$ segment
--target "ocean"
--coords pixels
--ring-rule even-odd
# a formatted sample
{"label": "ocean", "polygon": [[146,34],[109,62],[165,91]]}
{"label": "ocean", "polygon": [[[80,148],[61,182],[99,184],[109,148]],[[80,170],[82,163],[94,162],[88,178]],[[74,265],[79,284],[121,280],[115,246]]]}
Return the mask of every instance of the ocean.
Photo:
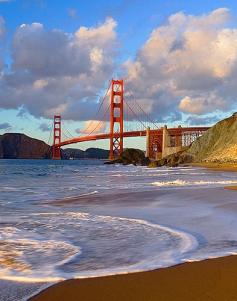
{"label": "ocean", "polygon": [[236,192],[223,189],[224,186],[237,185],[237,174],[233,172],[214,171],[196,167],[160,168],[151,169],[146,167],[111,165],[104,165],[104,161],[94,160],[76,160],[62,161],[40,160],[0,160],[0,301],[25,300],[30,296],[47,286],[64,279],[90,277],[155,269],[169,266],[184,262],[228,255],[237,253],[237,201]]}

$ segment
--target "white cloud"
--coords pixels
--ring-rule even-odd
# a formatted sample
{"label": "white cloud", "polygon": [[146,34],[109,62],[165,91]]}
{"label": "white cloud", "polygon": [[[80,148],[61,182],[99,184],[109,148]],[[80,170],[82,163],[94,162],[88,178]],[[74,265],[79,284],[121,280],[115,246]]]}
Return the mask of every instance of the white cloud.
{"label": "white cloud", "polygon": [[67,33],[57,29],[50,30],[46,30],[41,23],[23,24],[16,29],[12,44],[12,63],[10,72],[5,72],[0,79],[0,108],[16,108],[23,106],[32,114],[38,117],[42,116],[46,118],[58,113],[63,114],[65,119],[85,120],[92,118],[98,94],[111,77],[114,70],[117,50],[116,23],[112,18],[107,18],[105,22],[95,27],[81,27],[74,33]]}
{"label": "white cloud", "polygon": [[228,9],[224,8],[220,8],[208,14],[199,16],[187,15],[183,13],[178,13],[170,16],[166,24],[155,29],[153,31],[148,39],[138,52],[135,60],[125,62],[124,67],[128,75],[127,85],[130,90],[134,91],[136,100],[141,102],[148,101],[147,112],[153,113],[153,116],[160,121],[166,117],[173,116],[178,119],[180,111],[193,114],[202,114],[217,110],[229,110],[233,105],[237,96],[237,89],[235,89],[232,79],[237,72],[237,28],[227,28],[226,23],[230,18],[230,13]]}
{"label": "white cloud", "polygon": [[77,129],[77,133],[90,134],[92,131],[94,134],[101,133],[105,132],[107,124],[106,123],[106,122],[94,120],[89,120],[85,122],[84,126],[85,127],[81,129]]}
{"label": "white cloud", "polygon": [[108,41],[114,41],[116,37],[116,34],[115,29],[117,25],[117,24],[113,18],[107,18],[105,22],[97,27],[93,28],[83,27],[79,28],[79,29],[75,34],[77,44],[86,46],[87,45],[92,45],[90,44],[98,45],[98,47],[103,47],[103,45],[108,48]]}
{"label": "white cloud", "polygon": [[222,99],[218,98],[215,94],[213,95],[209,93],[206,93],[206,95],[202,95],[195,97],[191,98],[188,96],[186,96],[181,100],[179,104],[179,108],[182,112],[194,114],[205,114],[214,111],[216,107],[219,109],[225,110],[226,104],[226,102]]}
{"label": "white cloud", "polygon": [[[145,43],[137,52],[134,60],[128,60],[123,64],[125,79],[126,100],[131,99],[131,90],[133,96],[146,112],[159,122],[177,120],[182,118],[182,113],[201,115],[218,110],[227,111],[234,108],[237,96],[236,78],[237,74],[237,28],[229,28],[228,23],[230,16],[229,10],[225,8],[220,8],[207,14],[199,16],[188,15],[180,12],[170,16],[165,24],[154,29]],[[105,86],[116,69],[117,50],[119,45],[116,33],[117,22],[111,18],[107,18],[104,23],[91,27],[81,27],[73,33],[68,33],[58,29],[46,30],[41,23],[23,24],[17,28],[12,43],[12,64],[10,70],[1,72],[0,85],[0,108],[16,108],[23,107],[36,117],[51,117],[57,113],[63,114],[63,119],[86,120],[94,119],[97,95]],[[6,25],[0,20],[0,33]]]}
{"label": "white cloud", "polygon": [[36,80],[33,84],[34,89],[44,89],[42,88],[47,87],[48,83],[48,81],[44,79],[40,79]]}

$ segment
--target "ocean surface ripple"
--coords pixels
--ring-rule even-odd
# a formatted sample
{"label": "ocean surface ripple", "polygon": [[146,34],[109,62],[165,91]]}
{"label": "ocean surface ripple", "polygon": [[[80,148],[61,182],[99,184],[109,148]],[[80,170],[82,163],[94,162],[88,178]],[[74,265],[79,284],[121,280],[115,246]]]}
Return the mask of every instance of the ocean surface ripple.
{"label": "ocean surface ripple", "polygon": [[19,160],[0,160],[0,300],[13,300],[17,294],[20,301],[46,285],[63,279],[88,277],[147,270],[174,265],[183,262],[237,253],[237,234],[232,230],[237,226],[236,217],[237,212],[235,192],[224,190],[222,186],[237,185],[236,173],[215,172],[200,168],[164,168],[150,169],[145,167],[109,165],[97,160],[77,161]]}

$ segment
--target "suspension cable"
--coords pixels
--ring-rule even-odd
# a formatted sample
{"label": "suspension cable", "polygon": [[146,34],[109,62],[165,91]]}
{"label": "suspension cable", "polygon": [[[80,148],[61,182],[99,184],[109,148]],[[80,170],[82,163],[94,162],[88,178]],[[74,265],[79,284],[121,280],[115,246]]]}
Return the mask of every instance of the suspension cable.
{"label": "suspension cable", "polygon": [[[103,121],[102,119],[101,121],[99,121],[95,127],[88,135],[89,136],[96,130]],[[111,106],[109,103],[109,107],[108,105],[106,112],[105,110],[103,117],[101,118],[104,119],[104,118],[108,112]]]}
{"label": "suspension cable", "polygon": [[135,103],[143,113],[144,115],[145,116],[146,116],[148,122],[149,122],[153,125],[158,129],[160,128],[156,125],[156,124],[152,119],[149,113],[146,113],[144,110],[137,101],[134,96],[132,92],[130,92],[133,98],[133,100]]}
{"label": "suspension cable", "polygon": [[63,121],[62,120],[63,131],[64,135],[69,138],[73,138],[74,137],[70,132],[65,126],[65,122]]}
{"label": "suspension cable", "polygon": [[[101,100],[100,105],[97,110],[93,118],[93,120],[96,120],[96,117],[100,111],[103,105],[109,91],[111,85],[111,81],[109,81],[109,84],[107,88],[106,92],[103,97],[104,98],[100,97],[100,101],[102,98],[102,102]],[[84,131],[85,132],[89,129],[92,124],[93,121],[90,121],[90,122],[87,126]]]}
{"label": "suspension cable", "polygon": [[140,119],[130,106],[131,105],[127,104],[129,103],[124,100],[131,112],[134,114],[135,118],[137,118],[140,123],[144,126],[145,129],[146,127],[147,126],[143,123],[142,119],[141,121]]}

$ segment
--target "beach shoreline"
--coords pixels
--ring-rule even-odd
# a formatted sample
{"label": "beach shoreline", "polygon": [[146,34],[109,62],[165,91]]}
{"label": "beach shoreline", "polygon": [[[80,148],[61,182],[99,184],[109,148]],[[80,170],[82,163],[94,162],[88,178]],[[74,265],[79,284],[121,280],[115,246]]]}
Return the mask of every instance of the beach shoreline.
{"label": "beach shoreline", "polygon": [[221,163],[207,162],[203,162],[201,163],[190,163],[189,166],[196,167],[203,167],[205,168],[214,170],[219,171],[236,172],[237,172],[237,163]]}
{"label": "beach shoreline", "polygon": [[229,256],[212,259],[207,259],[202,261],[190,262],[185,263],[166,268],[159,269],[151,271],[93,278],[67,280],[54,285],[43,291],[37,295],[29,299],[31,301],[72,301],[70,300],[116,301],[120,300],[127,301],[151,301],[155,300],[164,301],[204,301],[208,300],[223,301],[232,301],[236,300],[237,290],[236,284],[237,272],[237,256]]}
{"label": "beach shoreline", "polygon": [[[204,301],[208,300],[223,301],[232,301],[236,300],[237,290],[235,280],[237,276],[237,256],[227,256],[193,262],[187,262],[175,265],[170,267],[157,269],[152,271],[148,271],[91,278],[66,280],[53,285],[30,299],[31,301],[86,300],[115,301],[119,300],[128,301],[152,300],[177,301]],[[192,164],[192,166],[199,167],[203,167],[218,171],[237,171],[237,164]],[[223,189],[233,190],[237,190],[237,186],[228,186]],[[64,205],[60,201],[57,205]]]}
{"label": "beach shoreline", "polygon": [[[189,165],[195,167],[202,167],[213,170],[214,171],[237,172],[237,164],[235,163],[193,163]],[[233,186],[225,186],[224,189],[235,191],[237,191],[237,185]]]}
{"label": "beach shoreline", "polygon": [[[65,215],[75,212],[86,214],[92,217],[98,216],[114,218],[141,220],[178,230],[193,235],[200,244],[195,256],[186,253],[181,260],[176,262],[170,267],[158,268],[162,265],[154,265],[150,268],[139,268],[140,272],[132,272],[129,267],[125,265],[124,274],[100,276],[95,269],[94,275],[98,278],[87,278],[61,281],[56,284],[50,283],[47,289],[37,287],[41,284],[28,284],[9,282],[9,286],[14,286],[15,292],[24,292],[25,300],[48,300],[52,301],[77,300],[149,300],[181,301],[204,300],[237,300],[235,299],[227,299],[225,294],[219,299],[205,295],[200,288],[202,284],[202,278],[211,277],[216,284],[209,283],[210,287],[205,286],[206,293],[211,290],[214,285],[221,286],[223,290],[229,290],[228,285],[223,286],[216,277],[228,266],[221,256],[226,256],[235,253],[237,246],[237,237],[234,232],[235,226],[233,213],[237,213],[237,206],[235,198],[236,188],[236,177],[234,173],[222,172],[220,165],[214,170],[202,165],[192,168],[188,167],[187,171],[181,167],[176,170],[172,168],[162,168],[156,172],[144,169],[146,173],[144,177],[146,185],[140,190],[133,187],[128,189],[121,188],[116,192],[106,189],[101,192],[100,190],[78,195],[34,202],[33,204],[46,209],[52,218],[52,211],[60,222],[61,216],[57,212],[65,212]],[[140,168],[132,179],[140,185]],[[222,262],[218,269],[210,264],[213,260]],[[76,275],[80,276],[80,272],[74,274],[62,276],[62,279],[72,278]],[[37,215],[38,220],[46,220],[47,214]],[[116,170],[112,172],[115,174],[115,181],[123,170]],[[230,273],[235,280],[237,275],[231,267]],[[189,257],[191,261],[200,258],[202,261],[189,263]],[[156,178],[161,187],[152,184]],[[166,187],[163,182],[172,184],[172,180],[175,185]],[[194,181],[194,187],[185,184]],[[218,252],[218,247],[223,246],[223,251]],[[33,298],[29,291],[37,293]],[[178,176],[182,181],[175,183]],[[204,183],[199,188],[198,181]],[[220,256],[216,259],[204,260],[210,258]],[[211,274],[205,269],[214,270]],[[129,175],[124,177],[131,179],[130,170]],[[231,213],[228,220],[225,216]],[[194,273],[200,276],[193,278]],[[234,268],[237,272],[237,262]],[[208,227],[212,225],[213,231]],[[223,240],[227,235],[229,239]],[[193,268],[193,264],[199,266]],[[199,291],[196,287],[198,282]],[[195,178],[189,179],[191,175]],[[219,183],[216,188],[215,183]],[[228,277],[224,275],[224,280]],[[233,294],[237,295],[237,290]],[[205,187],[201,187],[206,183]],[[179,279],[183,279],[181,283]]]}

